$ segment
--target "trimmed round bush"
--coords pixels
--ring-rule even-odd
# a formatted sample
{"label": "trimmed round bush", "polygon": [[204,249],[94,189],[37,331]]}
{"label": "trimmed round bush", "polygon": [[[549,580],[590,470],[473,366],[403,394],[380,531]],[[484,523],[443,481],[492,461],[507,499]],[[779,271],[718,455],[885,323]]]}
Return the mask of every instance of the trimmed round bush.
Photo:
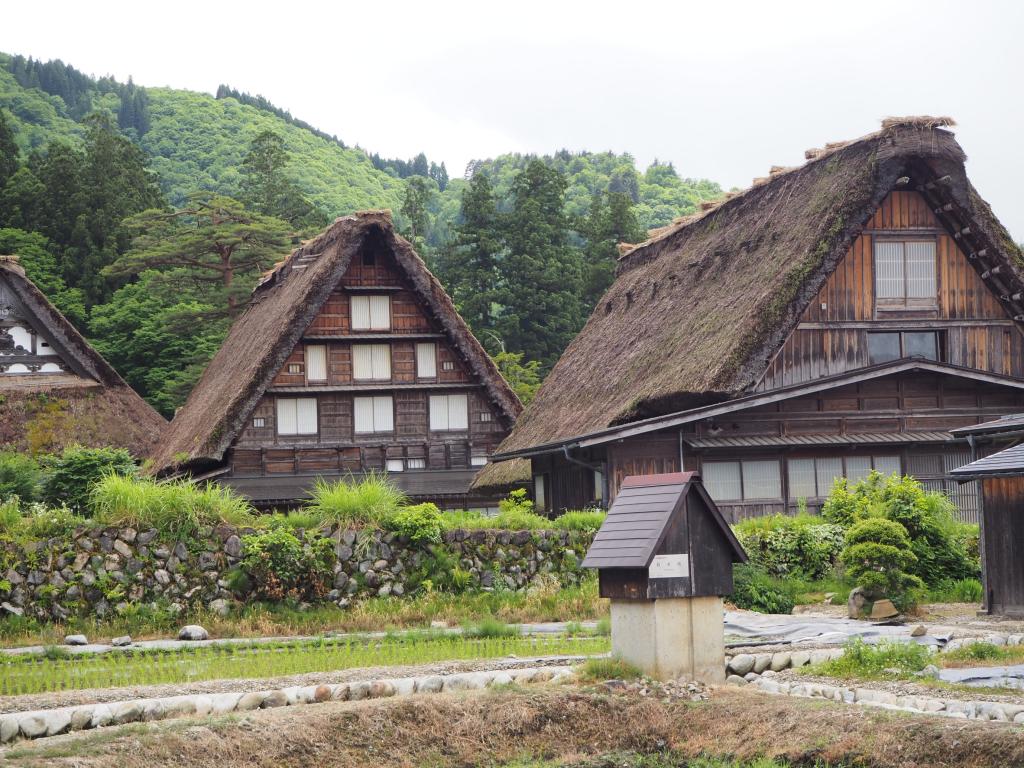
{"label": "trimmed round bush", "polygon": [[914,602],[913,592],[924,587],[921,579],[909,572],[918,561],[910,548],[910,540],[906,530],[901,524],[881,517],[866,518],[853,525],[846,535],[846,546],[840,556],[850,579],[863,588],[867,599],[876,600],[885,597],[892,599],[898,607],[905,608]]}

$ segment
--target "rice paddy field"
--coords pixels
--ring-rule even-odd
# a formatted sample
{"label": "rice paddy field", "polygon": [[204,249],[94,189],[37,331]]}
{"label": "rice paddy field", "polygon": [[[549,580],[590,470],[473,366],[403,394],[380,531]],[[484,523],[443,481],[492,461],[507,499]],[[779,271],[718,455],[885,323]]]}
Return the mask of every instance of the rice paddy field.
{"label": "rice paddy field", "polygon": [[10,656],[0,659],[0,695],[9,696],[85,689],[195,682],[220,679],[265,678],[375,666],[424,664],[434,662],[491,659],[511,656],[524,657],[601,654],[610,651],[610,640],[607,636],[559,635],[476,637],[444,632],[412,632],[375,637],[321,638],[314,640],[273,643],[211,644],[172,650],[141,649],[94,654],[69,654],[53,648],[42,654]]}

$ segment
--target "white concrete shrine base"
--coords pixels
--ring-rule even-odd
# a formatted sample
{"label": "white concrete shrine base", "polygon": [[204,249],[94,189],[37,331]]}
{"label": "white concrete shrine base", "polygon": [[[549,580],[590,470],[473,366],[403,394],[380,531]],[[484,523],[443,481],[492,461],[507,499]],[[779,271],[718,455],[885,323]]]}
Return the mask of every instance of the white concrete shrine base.
{"label": "white concrete shrine base", "polygon": [[725,677],[723,618],[723,603],[720,597],[698,597],[694,598],[665,598],[654,600],[611,600],[611,626],[612,654],[636,666],[652,678],[664,681],[682,678],[710,684],[723,684]]}

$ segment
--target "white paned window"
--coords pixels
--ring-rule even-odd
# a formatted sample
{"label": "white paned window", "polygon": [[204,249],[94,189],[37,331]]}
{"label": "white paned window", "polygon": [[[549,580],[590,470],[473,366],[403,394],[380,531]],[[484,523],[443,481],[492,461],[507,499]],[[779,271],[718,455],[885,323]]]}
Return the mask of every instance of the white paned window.
{"label": "white paned window", "polygon": [[265,417],[253,417],[253,428],[265,428]]}
{"label": "white paned window", "polygon": [[898,456],[874,456],[873,461],[874,469],[886,476],[893,474],[899,475],[901,472],[900,460]]}
{"label": "white paned window", "polygon": [[817,496],[815,465],[815,459],[789,459],[787,463],[789,491],[790,498],[798,499],[803,498],[812,498]]}
{"label": "white paned window", "polygon": [[816,459],[816,475],[818,491],[818,495],[821,497],[827,496],[830,492],[836,479],[844,477],[842,458],[820,458]]}
{"label": "white paned window", "polygon": [[394,428],[393,401],[391,396],[374,396],[370,397],[354,397],[354,430],[356,434],[367,434],[393,432]]}
{"label": "white paned window", "polygon": [[535,475],[533,479],[534,491],[534,500],[536,509],[541,510],[546,510],[546,479],[544,475]]}
{"label": "white paned window", "polygon": [[386,470],[389,472],[402,472],[405,468],[404,463],[402,459],[388,459],[386,462]]}
{"label": "white paned window", "polygon": [[316,382],[323,382],[327,381],[326,347],[323,345],[307,345],[305,348],[306,371],[307,381]]}
{"label": "white paned window", "polygon": [[597,502],[604,502],[604,473],[600,471],[594,470],[593,475],[593,499]]}
{"label": "white paned window", "polygon": [[353,346],[353,377],[357,380],[391,380],[391,350],[389,344],[358,344]]}
{"label": "white paned window", "polygon": [[739,462],[703,462],[701,474],[704,484],[710,496],[716,501],[722,501],[741,500],[743,496],[742,491],[741,474]]}
{"label": "white paned window", "polygon": [[313,398],[278,398],[276,402],[277,434],[286,436],[291,435],[316,435],[318,430],[317,417],[317,400]]}
{"label": "white paned window", "polygon": [[876,241],[875,246],[876,290],[876,298],[885,299],[904,298],[904,267],[902,242]]}
{"label": "white paned window", "polygon": [[7,329],[15,347],[20,347],[29,352],[32,352],[32,335],[29,329],[19,326],[12,326]]}
{"label": "white paned window", "polygon": [[742,461],[743,491],[743,499],[776,499],[781,498],[781,480],[779,462],[775,460]]}
{"label": "white paned window", "polygon": [[433,343],[417,343],[416,348],[417,374],[417,378],[436,378],[437,374],[437,368],[436,345]]}
{"label": "white paned window", "polygon": [[40,337],[37,337],[37,349],[36,354],[40,356],[48,356],[57,354],[56,350],[46,341]]}
{"label": "white paned window", "polygon": [[868,476],[871,470],[871,459],[868,457],[848,457],[846,460],[846,475],[851,484],[864,479]]}
{"label": "white paned window", "polygon": [[429,421],[431,431],[445,431],[464,430],[468,429],[468,396],[464,394],[455,394],[451,395],[432,395],[429,399]]}
{"label": "white paned window", "polygon": [[351,322],[353,330],[390,330],[391,326],[390,297],[386,295],[354,295],[350,297],[351,309]]}
{"label": "white paned window", "polygon": [[876,297],[886,303],[912,302],[916,304],[935,300],[937,294],[935,244],[934,240],[889,241],[875,240]]}
{"label": "white paned window", "polygon": [[471,457],[470,466],[482,466],[486,465],[487,461],[487,456],[475,455]]}
{"label": "white paned window", "polygon": [[424,469],[426,468],[426,460],[423,458],[410,458],[406,460],[407,467],[409,470]]}

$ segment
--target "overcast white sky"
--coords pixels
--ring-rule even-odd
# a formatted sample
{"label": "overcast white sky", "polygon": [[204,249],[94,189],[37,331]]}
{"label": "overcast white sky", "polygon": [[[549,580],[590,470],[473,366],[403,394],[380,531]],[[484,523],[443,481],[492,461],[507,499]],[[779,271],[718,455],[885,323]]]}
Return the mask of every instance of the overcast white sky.
{"label": "overcast white sky", "polygon": [[1024,208],[1016,186],[1023,175],[1021,78],[1024,73],[1024,3],[983,1],[738,2],[503,2],[245,2],[36,2],[5,5],[0,33],[0,50],[43,58],[60,58],[89,73],[212,93],[221,82],[264,96],[321,129],[386,156],[409,157],[421,150],[459,176],[468,160],[513,151],[547,153],[561,148],[630,151],[643,167],[655,158],[673,161],[680,173],[743,188],[773,165],[802,163],[804,149],[870,132],[885,115],[940,114],[956,117],[958,138],[968,154],[971,179],[1018,241],[1024,240]]}

